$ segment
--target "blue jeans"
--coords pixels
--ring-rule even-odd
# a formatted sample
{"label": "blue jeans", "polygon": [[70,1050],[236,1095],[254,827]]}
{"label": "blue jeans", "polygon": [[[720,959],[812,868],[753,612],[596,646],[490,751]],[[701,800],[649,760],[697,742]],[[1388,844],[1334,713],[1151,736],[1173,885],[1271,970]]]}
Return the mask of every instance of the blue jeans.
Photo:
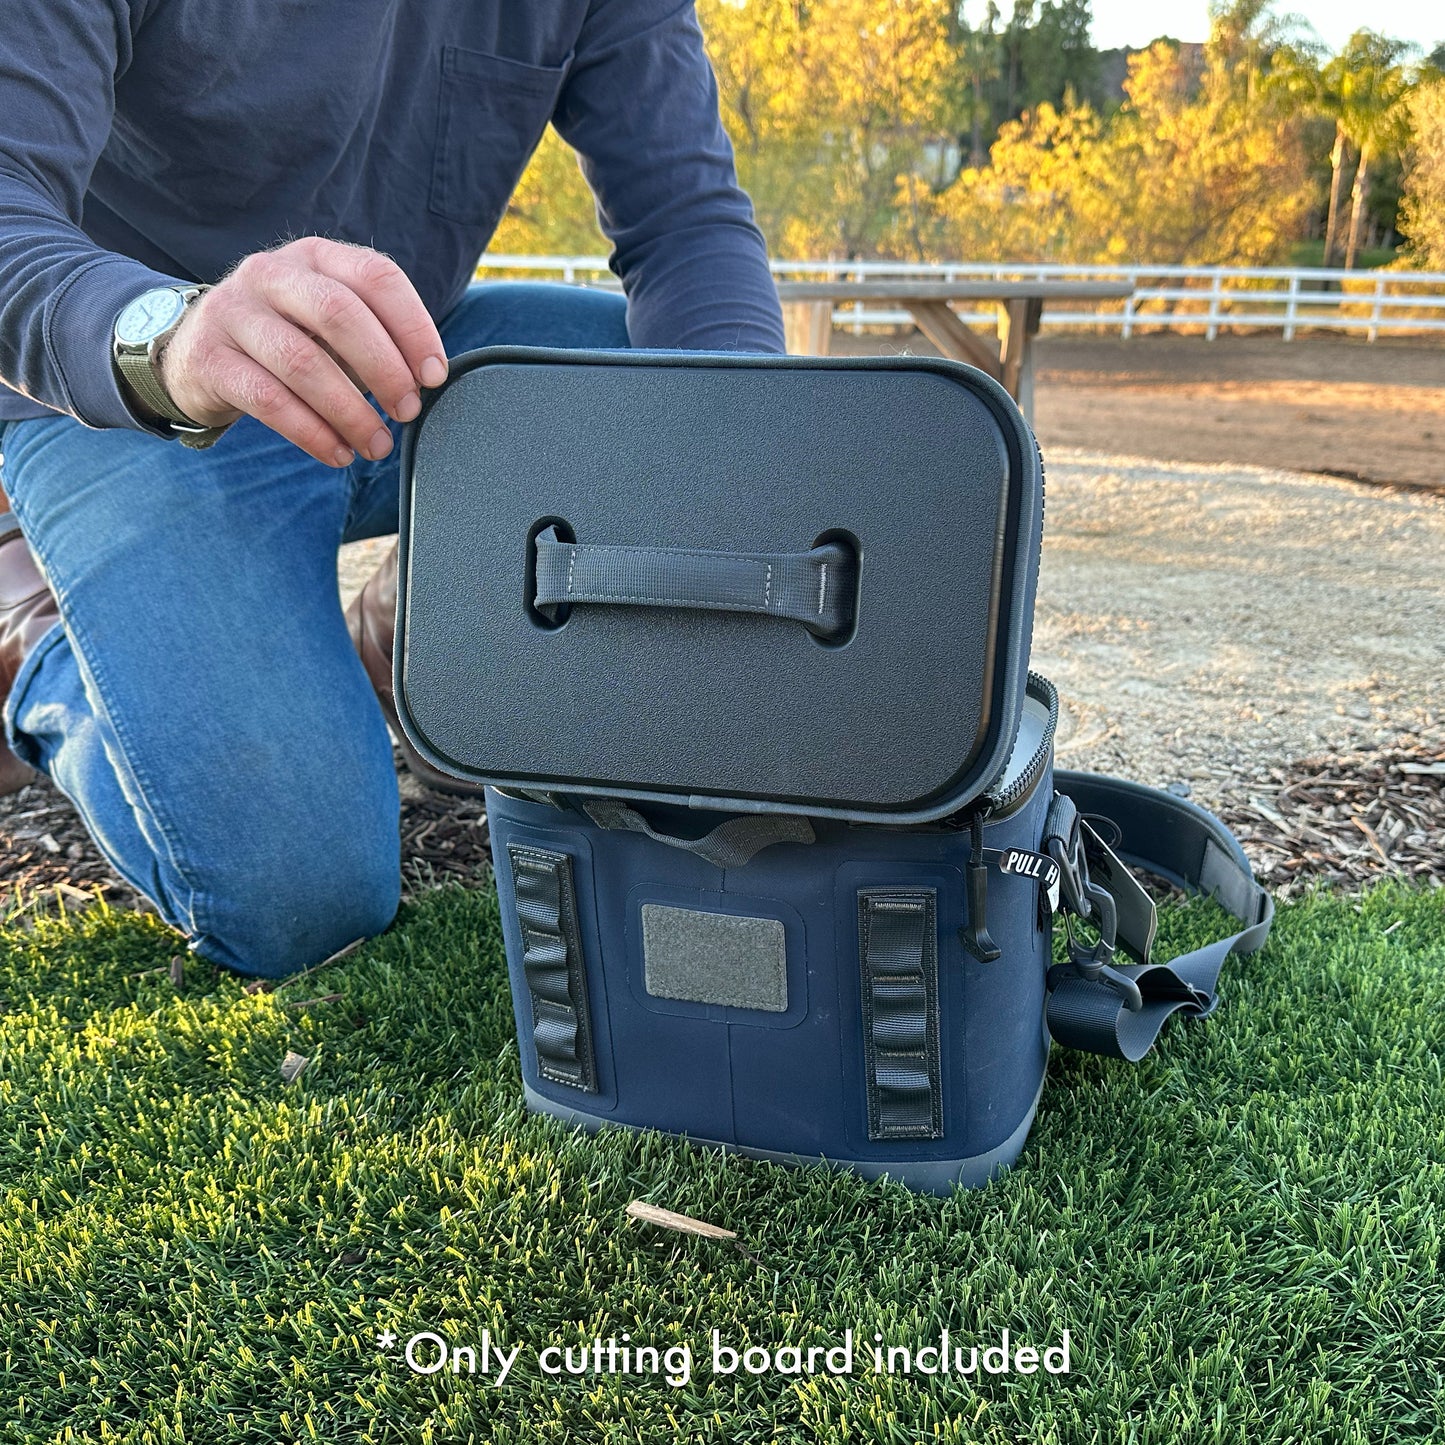
{"label": "blue jeans", "polygon": [[[4,712],[8,740],[21,758],[45,771],[75,804],[109,863],[209,960],[249,974],[282,977],[390,924],[399,902],[398,792],[384,718],[346,630],[337,592],[336,557],[341,542],[396,532],[399,452],[340,471],[323,466],[251,418],[243,418],[209,451],[193,451],[143,433],[89,430],[67,416],[0,423],[4,489],[58,602],[63,621],[27,656]],[[449,355],[489,344],[626,348],[625,302],[618,295],[554,285],[503,283],[472,287],[439,327]]]}

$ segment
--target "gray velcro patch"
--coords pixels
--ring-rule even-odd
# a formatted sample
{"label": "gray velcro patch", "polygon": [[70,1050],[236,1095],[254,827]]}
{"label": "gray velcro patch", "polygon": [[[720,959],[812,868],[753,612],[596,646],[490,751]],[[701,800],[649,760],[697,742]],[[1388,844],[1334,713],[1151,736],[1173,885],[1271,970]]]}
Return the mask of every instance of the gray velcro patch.
{"label": "gray velcro patch", "polygon": [[716,913],[655,904],[642,905],[644,981],[648,993],[655,997],[761,1011],[784,1012],[787,1008],[785,928],[781,920]]}

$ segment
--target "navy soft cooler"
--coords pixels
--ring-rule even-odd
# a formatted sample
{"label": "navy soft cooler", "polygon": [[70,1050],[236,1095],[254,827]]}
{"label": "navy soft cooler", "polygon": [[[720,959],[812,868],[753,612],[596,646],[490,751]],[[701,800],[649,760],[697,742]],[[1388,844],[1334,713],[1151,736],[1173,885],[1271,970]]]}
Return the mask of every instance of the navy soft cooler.
{"label": "navy soft cooler", "polygon": [[[821,1159],[930,1190],[982,1182],[1018,1156],[1038,1104],[1051,1039],[1138,1058],[1171,1012],[1208,1013],[1222,959],[1262,943],[1270,908],[1228,830],[1191,804],[1137,786],[1052,770],[1055,693],[1027,668],[1043,511],[1043,475],[1032,436],[1003,389],[972,368],[928,358],[832,359],[491,349],[466,355],[405,437],[395,694],[406,734],[426,759],[456,779],[484,783],[528,1105],[575,1122],[651,1127],[789,1162]],[[1131,860],[1216,896],[1246,927],[1171,965],[1150,965],[1154,908],[1124,865]],[[1071,920],[1066,962],[1049,967],[1055,911]]]}

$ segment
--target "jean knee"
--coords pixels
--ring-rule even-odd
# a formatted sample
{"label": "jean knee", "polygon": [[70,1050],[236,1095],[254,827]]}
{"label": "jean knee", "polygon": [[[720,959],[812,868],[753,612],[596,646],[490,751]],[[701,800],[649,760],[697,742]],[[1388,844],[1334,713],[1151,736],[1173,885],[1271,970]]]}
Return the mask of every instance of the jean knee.
{"label": "jean knee", "polygon": [[517,345],[571,349],[626,349],[630,344],[627,326],[627,302],[622,294],[559,283],[505,281],[474,283],[442,324],[442,336],[450,351],[490,345]]}
{"label": "jean knee", "polygon": [[400,903],[400,856],[398,835],[392,830],[389,840],[355,838],[320,846],[305,836],[263,858],[237,858],[226,871],[227,877],[211,881],[209,906],[203,910],[203,929],[193,944],[197,952],[217,963],[249,975],[280,979],[318,964],[352,942],[378,935],[391,924]]}

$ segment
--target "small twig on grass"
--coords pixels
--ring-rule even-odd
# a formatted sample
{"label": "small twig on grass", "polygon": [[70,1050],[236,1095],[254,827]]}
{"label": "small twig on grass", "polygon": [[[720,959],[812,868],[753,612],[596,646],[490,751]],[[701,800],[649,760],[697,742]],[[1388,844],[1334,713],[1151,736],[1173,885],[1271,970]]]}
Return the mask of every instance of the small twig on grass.
{"label": "small twig on grass", "polygon": [[335,963],[348,956],[366,942],[366,938],[357,938],[317,964],[280,980],[257,978],[246,985],[244,991],[247,995],[264,991],[275,992]]}
{"label": "small twig on grass", "polygon": [[627,1205],[626,1212],[629,1217],[675,1231],[712,1239],[736,1241],[738,1237],[734,1231],[635,1199]]}
{"label": "small twig on grass", "polygon": [[330,993],[301,1001],[289,1003],[283,1006],[289,1010],[299,1010],[314,1005],[340,1001],[344,996],[339,993]]}
{"label": "small twig on grass", "polygon": [[182,956],[178,955],[171,958],[169,969],[169,979],[174,988],[179,991],[183,988],[184,980],[184,962]]}
{"label": "small twig on grass", "polygon": [[730,1243],[746,1258],[757,1265],[762,1263],[740,1242],[737,1232],[635,1199],[626,1206],[626,1214],[633,1219],[677,1232]]}
{"label": "small twig on grass", "polygon": [[89,892],[63,881],[58,881],[52,885],[54,892],[62,894],[88,906],[98,901],[98,894]]}

